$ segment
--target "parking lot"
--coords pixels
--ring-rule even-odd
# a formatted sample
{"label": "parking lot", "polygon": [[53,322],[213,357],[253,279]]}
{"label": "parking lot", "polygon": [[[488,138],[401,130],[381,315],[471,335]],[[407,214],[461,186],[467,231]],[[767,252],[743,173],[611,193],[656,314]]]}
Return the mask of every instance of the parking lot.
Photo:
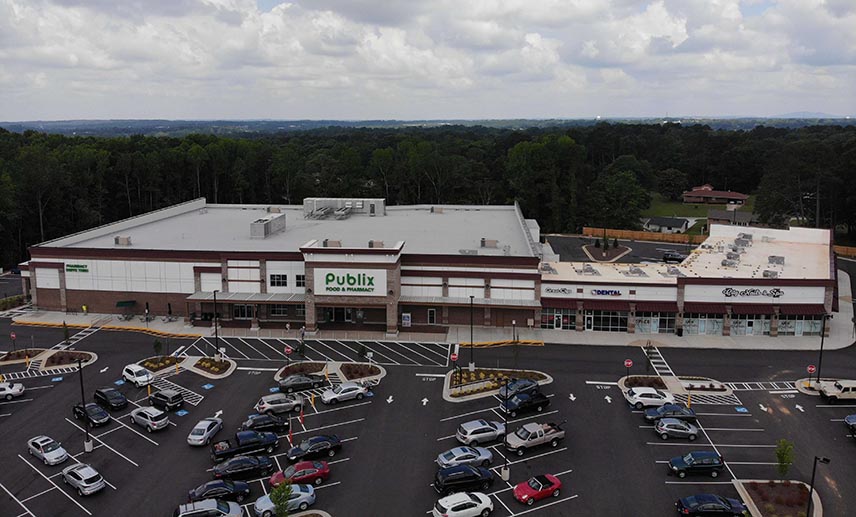
{"label": "parking lot", "polygon": [[[494,482],[489,491],[497,516],[540,515],[662,515],[673,512],[675,499],[704,491],[737,497],[731,479],[776,478],[775,445],[780,437],[795,441],[796,461],[787,477],[809,481],[813,455],[831,456],[833,463],[818,467],[818,487],[829,515],[843,515],[856,501],[846,489],[856,478],[848,460],[855,442],[842,422],[856,407],[824,404],[821,399],[793,392],[798,374],[790,365],[813,359],[815,352],[781,353],[781,363],[767,353],[661,350],[664,365],[680,375],[707,375],[729,382],[737,389],[732,397],[692,397],[701,431],[698,441],[661,440],[640,414],[625,403],[614,382],[624,373],[625,357],[644,365],[644,351],[638,348],[549,346],[515,351],[510,347],[475,351],[476,363],[486,367],[510,367],[518,355],[518,367],[545,371],[555,379],[542,389],[552,403],[541,413],[522,414],[508,422],[510,433],[528,422],[565,422],[566,439],[558,445],[509,456],[501,444],[492,444]],[[6,445],[0,452],[0,515],[64,516],[134,514],[168,515],[187,498],[187,491],[211,479],[210,449],[189,447],[184,440],[198,419],[219,414],[225,424],[217,439],[231,438],[259,398],[272,390],[275,371],[286,364],[285,346],[296,349],[296,340],[225,338],[218,343],[240,368],[227,379],[210,380],[186,371],[164,377],[157,385],[181,390],[187,401],[180,412],[170,412],[170,428],[150,434],[130,422],[129,413],[137,405],[146,405],[147,390],[118,382],[122,366],[152,355],[152,337],[137,334],[101,331],[77,339],[73,348],[99,353],[99,361],[83,370],[87,400],[97,386],[115,386],[133,402],[126,410],[112,411],[110,423],[92,430],[94,452],[83,453],[84,425],[71,416],[71,406],[81,398],[78,373],[22,379],[27,388],[23,398],[0,402],[0,420]],[[321,361],[358,360],[363,349],[388,372],[369,398],[328,407],[320,403],[321,388],[303,393],[316,404],[307,406],[302,419],[292,416],[292,443],[317,434],[335,433],[344,441],[341,453],[330,459],[331,478],[318,487],[316,507],[337,515],[424,515],[439,497],[431,486],[439,453],[458,445],[453,433],[462,422],[478,418],[502,420],[496,396],[452,404],[441,399],[441,376],[448,371],[449,344],[363,341],[306,340],[306,358]],[[42,433],[60,441],[74,459],[93,465],[110,484],[96,495],[82,497],[61,482],[60,470],[71,463],[49,467],[27,454],[26,440]],[[667,460],[693,450],[715,450],[725,458],[727,469],[716,479],[704,476],[681,479],[667,474]],[[511,487],[537,474],[555,473],[563,483],[561,495],[528,507],[514,500]],[[61,330],[18,328],[18,335],[48,348],[62,341]],[[170,353],[197,355],[215,347],[213,338],[170,342]],[[830,352],[828,374],[845,376],[852,361],[852,351]],[[289,434],[284,432],[272,457],[278,468],[286,468]],[[252,493],[244,508],[269,490],[266,477],[250,480]],[[511,467],[509,484],[498,476],[503,463]],[[329,384],[342,382],[333,375]]]}

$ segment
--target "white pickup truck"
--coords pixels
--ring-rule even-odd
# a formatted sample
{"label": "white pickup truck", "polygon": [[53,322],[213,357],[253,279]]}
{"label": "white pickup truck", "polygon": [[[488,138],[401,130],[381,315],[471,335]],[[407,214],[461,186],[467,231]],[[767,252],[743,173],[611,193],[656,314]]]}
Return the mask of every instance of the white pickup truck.
{"label": "white pickup truck", "polygon": [[518,429],[515,433],[507,435],[506,440],[506,447],[508,451],[513,452],[520,456],[527,450],[540,445],[548,443],[553,447],[557,447],[560,440],[565,437],[565,432],[561,427],[562,424],[548,423],[529,423]]}

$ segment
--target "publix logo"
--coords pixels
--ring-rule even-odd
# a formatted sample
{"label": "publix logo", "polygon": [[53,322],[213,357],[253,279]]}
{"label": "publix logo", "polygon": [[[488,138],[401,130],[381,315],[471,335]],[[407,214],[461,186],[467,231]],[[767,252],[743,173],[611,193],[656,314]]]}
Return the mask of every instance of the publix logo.
{"label": "publix logo", "polygon": [[342,274],[327,273],[324,278],[324,287],[327,292],[338,292],[371,293],[375,291],[375,277],[364,273],[352,274],[348,273]]}
{"label": "publix logo", "polygon": [[592,295],[601,296],[621,296],[621,290],[616,290],[608,289],[610,290],[600,289],[592,289],[591,292]]}

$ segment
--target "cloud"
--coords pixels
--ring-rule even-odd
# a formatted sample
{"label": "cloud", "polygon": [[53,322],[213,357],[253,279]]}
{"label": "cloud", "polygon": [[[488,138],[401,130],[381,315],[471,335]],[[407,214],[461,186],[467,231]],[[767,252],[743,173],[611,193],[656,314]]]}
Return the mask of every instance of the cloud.
{"label": "cloud", "polygon": [[803,109],[853,115],[856,105],[856,4],[850,0],[499,0],[349,0],[0,0],[0,112],[6,120],[77,118],[463,118],[633,116],[670,114],[707,115],[766,115]]}

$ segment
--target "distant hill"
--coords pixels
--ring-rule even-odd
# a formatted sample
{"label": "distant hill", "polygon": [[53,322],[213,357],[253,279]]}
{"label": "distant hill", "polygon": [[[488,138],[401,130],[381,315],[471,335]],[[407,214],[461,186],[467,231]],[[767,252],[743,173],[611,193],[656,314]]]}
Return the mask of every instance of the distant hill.
{"label": "distant hill", "polygon": [[79,120],[0,122],[0,128],[19,133],[29,130],[73,136],[101,136],[105,137],[138,135],[179,137],[195,133],[229,136],[250,137],[289,132],[333,128],[401,129],[453,126],[519,130],[533,128],[544,128],[589,126],[601,123],[620,124],[680,124],[684,126],[705,125],[713,129],[748,130],[761,125],[770,127],[795,128],[811,125],[836,125],[843,126],[856,125],[856,119],[835,118],[826,114],[799,112],[776,118],[750,118],[730,117],[716,118],[692,117],[560,119],[409,120],[222,120]]}
{"label": "distant hill", "polygon": [[794,119],[792,118],[801,119],[843,119],[844,117],[829,114],[820,112],[814,112],[801,111],[797,112],[793,112],[780,115],[775,118],[788,119]]}

